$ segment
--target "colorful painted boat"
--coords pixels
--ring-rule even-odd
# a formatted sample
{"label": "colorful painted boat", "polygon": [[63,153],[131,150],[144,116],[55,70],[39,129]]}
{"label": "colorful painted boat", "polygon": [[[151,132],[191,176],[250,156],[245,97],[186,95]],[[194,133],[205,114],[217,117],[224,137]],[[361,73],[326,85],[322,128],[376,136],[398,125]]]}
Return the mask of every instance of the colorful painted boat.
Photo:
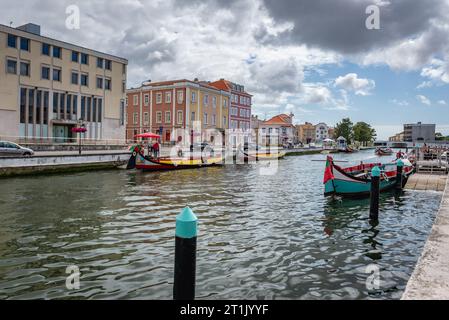
{"label": "colorful painted boat", "polygon": [[[325,177],[323,182],[325,186],[325,195],[339,195],[351,197],[364,196],[369,196],[371,187],[371,171],[376,165],[381,169],[380,186],[380,192],[385,191],[394,187],[396,182],[397,170],[397,161],[385,164],[378,163],[360,164],[360,165],[343,168],[335,164],[332,157],[328,156],[326,164]],[[403,169],[403,186],[407,181],[408,177],[413,174],[414,168],[412,164],[406,159],[402,159],[404,164]]]}
{"label": "colorful painted boat", "polygon": [[144,155],[142,149],[138,146],[134,146],[132,150],[132,154],[128,163],[127,169],[138,169],[144,171],[159,171],[172,170],[191,169],[222,165],[224,160],[221,156],[209,157],[209,158],[194,156],[196,157],[161,157],[155,158]]}
{"label": "colorful painted boat", "polygon": [[271,152],[267,153],[263,151],[250,152],[246,153],[242,150],[239,151],[245,156],[248,157],[248,161],[266,161],[280,159],[284,158],[286,156],[286,152],[282,151],[276,152]]}
{"label": "colorful painted boat", "polygon": [[348,146],[347,147],[341,148],[338,149],[339,152],[346,153],[353,153],[359,150],[356,150]]}
{"label": "colorful painted boat", "polygon": [[379,156],[386,156],[391,155],[393,154],[393,150],[391,148],[381,147],[382,148],[378,148],[375,150],[375,154]]}

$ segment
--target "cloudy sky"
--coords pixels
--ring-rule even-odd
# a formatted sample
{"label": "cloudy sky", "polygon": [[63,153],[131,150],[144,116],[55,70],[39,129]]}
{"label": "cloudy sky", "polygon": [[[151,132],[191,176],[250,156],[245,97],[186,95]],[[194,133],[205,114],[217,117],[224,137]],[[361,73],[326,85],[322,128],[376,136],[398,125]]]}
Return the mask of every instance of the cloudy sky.
{"label": "cloudy sky", "polygon": [[[224,78],[243,84],[254,97],[254,113],[263,118],[272,116],[280,112],[294,112],[296,123],[324,121],[332,125],[347,115],[354,121],[365,121],[374,124],[381,139],[401,130],[401,123],[418,121],[437,123],[439,131],[449,135],[449,0],[428,0],[424,1],[402,0],[212,0],[110,0],[81,1],[27,0],[15,2],[0,0],[2,9],[0,24],[16,26],[29,22],[40,24],[44,35],[124,57],[129,60],[128,87],[135,86],[148,79],[155,81],[177,78],[212,80]],[[80,30],[66,29],[66,7],[76,4],[80,10]],[[366,29],[367,7],[374,4],[380,9],[380,29]]]}

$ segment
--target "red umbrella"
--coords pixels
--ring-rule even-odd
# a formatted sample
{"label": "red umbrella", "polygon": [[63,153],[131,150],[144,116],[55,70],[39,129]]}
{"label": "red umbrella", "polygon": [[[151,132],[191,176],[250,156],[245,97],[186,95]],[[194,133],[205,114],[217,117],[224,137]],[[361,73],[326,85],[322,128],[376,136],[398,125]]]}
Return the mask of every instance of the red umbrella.
{"label": "red umbrella", "polygon": [[162,136],[158,135],[157,135],[153,133],[147,132],[148,133],[139,134],[134,137],[137,138],[149,138],[158,139]]}

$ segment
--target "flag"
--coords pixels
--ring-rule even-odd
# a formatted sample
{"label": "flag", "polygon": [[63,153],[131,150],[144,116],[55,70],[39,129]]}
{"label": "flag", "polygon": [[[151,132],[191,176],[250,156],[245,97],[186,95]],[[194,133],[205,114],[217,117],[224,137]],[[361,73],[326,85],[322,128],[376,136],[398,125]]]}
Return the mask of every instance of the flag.
{"label": "flag", "polygon": [[325,184],[330,180],[334,180],[334,177],[332,169],[332,165],[331,165],[333,160],[332,157],[328,156],[327,158],[325,171],[324,174],[323,184]]}

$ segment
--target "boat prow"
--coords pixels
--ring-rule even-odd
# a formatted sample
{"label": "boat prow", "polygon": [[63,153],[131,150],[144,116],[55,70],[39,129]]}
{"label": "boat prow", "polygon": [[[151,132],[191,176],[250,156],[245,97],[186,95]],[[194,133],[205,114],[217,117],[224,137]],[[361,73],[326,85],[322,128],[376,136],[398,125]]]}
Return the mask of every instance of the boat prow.
{"label": "boat prow", "polygon": [[[327,164],[324,183],[325,187],[325,195],[338,195],[352,197],[358,197],[369,196],[371,188],[371,171],[376,165],[381,169],[380,188],[381,193],[394,187],[396,183],[397,171],[397,166],[396,161],[386,164],[376,163],[364,164],[362,163],[356,166],[344,168],[334,164],[332,157],[328,156]],[[403,186],[407,181],[408,177],[414,172],[412,164],[408,161],[403,160]]]}

